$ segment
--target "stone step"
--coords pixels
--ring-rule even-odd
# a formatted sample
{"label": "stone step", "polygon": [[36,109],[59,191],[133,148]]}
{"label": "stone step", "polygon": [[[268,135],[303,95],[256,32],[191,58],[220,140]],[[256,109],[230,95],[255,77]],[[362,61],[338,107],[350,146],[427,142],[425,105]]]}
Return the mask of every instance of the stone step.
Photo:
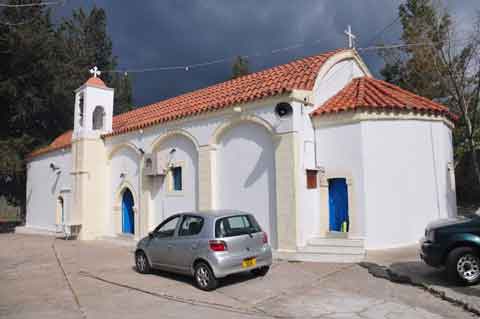
{"label": "stone step", "polygon": [[274,252],[274,258],[292,261],[314,262],[331,263],[355,263],[363,261],[365,256],[364,254],[352,254],[330,253],[320,253],[305,252],[300,249],[295,252],[282,253],[282,252]]}
{"label": "stone step", "polygon": [[350,255],[364,255],[365,253],[363,246],[351,246],[329,245],[306,245],[308,246],[298,248],[299,251],[303,253],[326,254]]}
{"label": "stone step", "polygon": [[329,246],[350,247],[364,247],[364,240],[362,239],[337,238],[312,237],[314,238],[309,239],[308,241],[308,245],[311,246]]}
{"label": "stone step", "polygon": [[132,237],[119,235],[120,236],[103,236],[99,238],[99,239],[109,243],[117,245],[131,248],[135,248],[137,244],[138,241]]}

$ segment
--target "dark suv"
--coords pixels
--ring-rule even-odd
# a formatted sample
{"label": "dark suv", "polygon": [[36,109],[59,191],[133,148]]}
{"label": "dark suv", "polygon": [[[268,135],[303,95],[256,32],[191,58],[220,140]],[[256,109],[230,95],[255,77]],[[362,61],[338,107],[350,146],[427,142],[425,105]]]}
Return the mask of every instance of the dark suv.
{"label": "dark suv", "polygon": [[449,279],[455,282],[467,285],[477,284],[480,280],[480,216],[476,214],[471,214],[452,219],[443,219],[430,223],[425,230],[425,236],[421,242],[421,250],[420,255],[423,261],[429,265],[435,267],[439,267],[446,266]]}

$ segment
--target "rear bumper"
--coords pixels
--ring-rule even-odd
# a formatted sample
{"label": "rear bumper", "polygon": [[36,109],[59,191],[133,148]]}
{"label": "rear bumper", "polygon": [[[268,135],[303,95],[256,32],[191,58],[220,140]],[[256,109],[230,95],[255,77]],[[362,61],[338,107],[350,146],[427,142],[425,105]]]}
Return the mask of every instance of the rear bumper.
{"label": "rear bumper", "polygon": [[433,267],[441,267],[443,264],[443,250],[440,245],[430,242],[429,242],[424,239],[423,239],[419,242],[421,243],[420,252],[420,258],[427,264]]}
{"label": "rear bumper", "polygon": [[[214,253],[212,252],[208,259],[216,278],[221,278],[235,273],[239,273],[266,266],[270,266],[272,263],[272,252],[270,246],[264,246],[259,251],[253,252],[247,252],[240,254],[231,256],[233,255],[226,253]],[[256,258],[256,265],[252,267],[244,268],[242,265],[242,261],[249,258]]]}

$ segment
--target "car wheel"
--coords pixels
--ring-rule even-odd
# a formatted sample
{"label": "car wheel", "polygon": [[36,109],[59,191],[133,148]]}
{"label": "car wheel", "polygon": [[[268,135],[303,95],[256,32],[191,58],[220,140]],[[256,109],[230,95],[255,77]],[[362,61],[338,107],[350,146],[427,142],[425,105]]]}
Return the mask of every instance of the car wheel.
{"label": "car wheel", "polygon": [[473,248],[469,247],[460,247],[451,251],[448,256],[447,261],[447,270],[449,279],[455,282],[463,284],[472,285],[478,283],[480,280],[480,260],[479,256],[478,251]]}
{"label": "car wheel", "polygon": [[138,251],[135,255],[135,263],[137,271],[142,274],[147,274],[151,272],[151,267],[149,263],[148,259],[146,255],[143,251]]}
{"label": "car wheel", "polygon": [[264,267],[257,268],[252,270],[251,273],[256,276],[265,276],[268,272],[270,268],[269,266],[262,266]]}
{"label": "car wheel", "polygon": [[215,277],[209,265],[204,262],[200,262],[195,266],[194,277],[196,285],[199,289],[206,291],[210,291],[215,289],[218,285],[218,281]]}

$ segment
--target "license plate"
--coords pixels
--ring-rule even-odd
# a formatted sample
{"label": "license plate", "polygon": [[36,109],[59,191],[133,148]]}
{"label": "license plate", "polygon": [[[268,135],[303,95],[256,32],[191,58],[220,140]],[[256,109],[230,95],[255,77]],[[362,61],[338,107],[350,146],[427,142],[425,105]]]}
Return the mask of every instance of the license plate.
{"label": "license plate", "polygon": [[244,259],[242,262],[242,267],[245,268],[252,267],[256,265],[256,258],[247,258],[249,259]]}

